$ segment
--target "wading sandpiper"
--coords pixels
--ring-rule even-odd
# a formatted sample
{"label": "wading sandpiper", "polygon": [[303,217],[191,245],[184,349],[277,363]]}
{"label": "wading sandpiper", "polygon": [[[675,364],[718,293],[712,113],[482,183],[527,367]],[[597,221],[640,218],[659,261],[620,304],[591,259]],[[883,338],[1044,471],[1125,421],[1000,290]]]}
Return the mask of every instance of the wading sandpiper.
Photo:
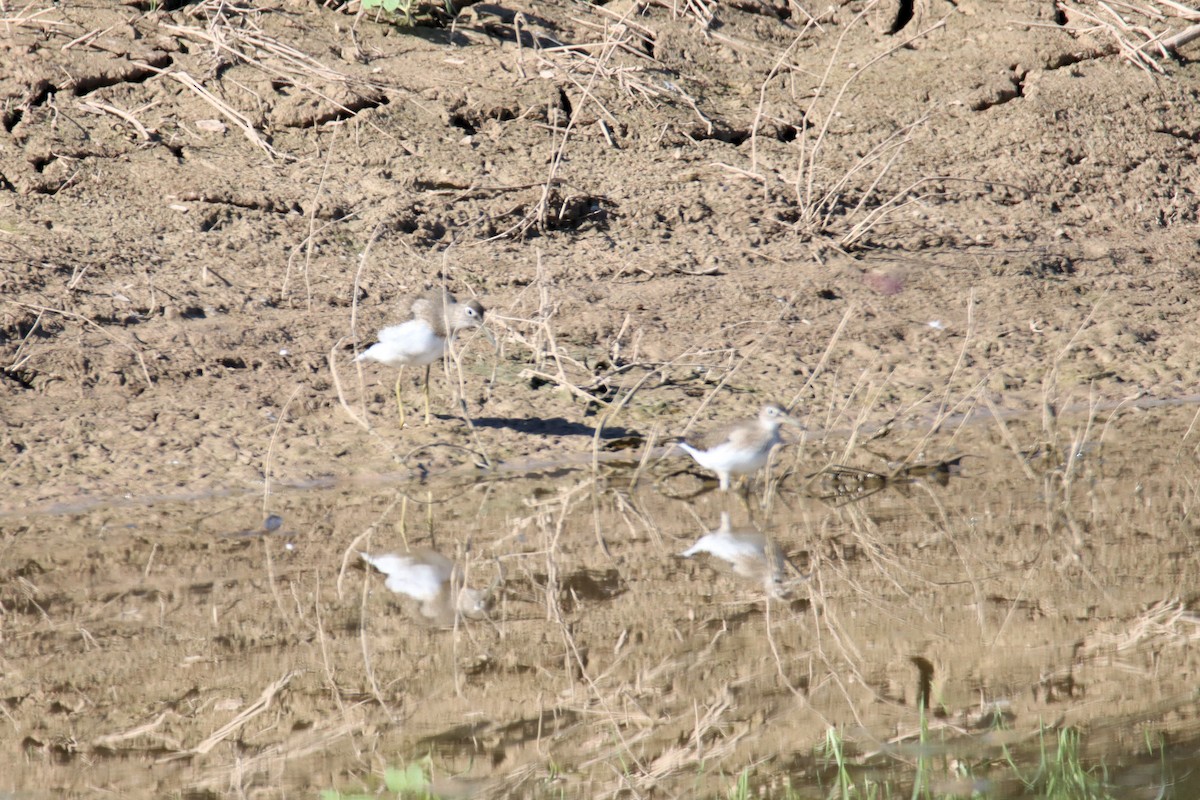
{"label": "wading sandpiper", "polygon": [[717,474],[721,490],[728,490],[731,476],[735,474],[750,474],[765,466],[774,447],[783,441],[779,432],[781,425],[786,424],[800,428],[800,423],[789,415],[783,407],[775,403],[765,404],[755,419],[738,422],[717,431],[712,435],[678,443],[699,465]]}

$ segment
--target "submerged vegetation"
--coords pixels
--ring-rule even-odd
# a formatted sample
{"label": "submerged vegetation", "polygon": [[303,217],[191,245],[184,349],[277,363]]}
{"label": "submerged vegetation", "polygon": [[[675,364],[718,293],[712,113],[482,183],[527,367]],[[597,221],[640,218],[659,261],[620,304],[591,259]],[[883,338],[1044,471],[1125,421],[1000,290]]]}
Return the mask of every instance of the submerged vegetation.
{"label": "submerged vegetation", "polygon": [[400,800],[424,800],[434,797],[426,768],[428,759],[424,763],[418,762],[411,763],[403,768],[389,768],[384,771],[383,782],[386,794],[379,792],[342,793],[336,790],[327,790],[320,793],[320,800],[374,800],[385,797]]}
{"label": "submerged vegetation", "polygon": [[[901,800],[950,800],[957,798],[1024,800],[1115,800],[1119,795],[1103,760],[1091,761],[1085,757],[1081,732],[1073,728],[1042,729],[1034,747],[1016,751],[1007,746],[981,747],[963,739],[952,746],[937,740],[928,727],[923,725],[919,741],[905,751],[908,756],[882,755],[855,762],[847,753],[848,745],[840,732],[832,727],[814,749],[812,769],[801,775],[775,774],[768,768],[744,768],[719,800]],[[384,770],[382,791],[349,794],[330,789],[321,793],[321,800],[374,800],[378,798],[405,800],[437,797],[429,778],[430,756],[404,767]],[[1170,798],[1170,783],[1164,763],[1155,782],[1141,796],[1149,798]],[[553,765],[546,771],[549,779],[533,796],[541,797],[571,796],[554,782],[560,767]],[[1148,744],[1148,755],[1155,756],[1155,746]]]}
{"label": "submerged vegetation", "polygon": [[844,739],[831,728],[820,748],[822,761],[833,770],[834,781],[817,796],[801,789],[788,789],[785,798],[823,797],[841,800],[908,798],[915,800],[948,800],[952,798],[1025,798],[1041,800],[1108,800],[1113,797],[1104,763],[1090,764],[1085,760],[1079,731],[1068,727],[1054,732],[1043,729],[1035,749],[1018,754],[1006,746],[985,749],[995,752],[971,756],[971,741],[961,741],[957,748],[933,741],[928,728],[923,726],[920,742],[910,752],[916,755],[909,759],[891,758],[888,763],[871,762],[870,766],[849,764]]}

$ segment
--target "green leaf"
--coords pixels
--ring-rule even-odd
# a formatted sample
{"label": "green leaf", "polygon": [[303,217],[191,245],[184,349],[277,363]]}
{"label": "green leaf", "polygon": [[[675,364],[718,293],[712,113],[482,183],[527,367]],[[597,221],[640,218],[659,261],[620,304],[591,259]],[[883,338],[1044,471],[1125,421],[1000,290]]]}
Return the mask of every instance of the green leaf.
{"label": "green leaf", "polygon": [[404,770],[392,768],[385,770],[384,778],[385,784],[389,790],[401,795],[410,794],[419,794],[424,793],[428,783],[420,764],[411,764]]}

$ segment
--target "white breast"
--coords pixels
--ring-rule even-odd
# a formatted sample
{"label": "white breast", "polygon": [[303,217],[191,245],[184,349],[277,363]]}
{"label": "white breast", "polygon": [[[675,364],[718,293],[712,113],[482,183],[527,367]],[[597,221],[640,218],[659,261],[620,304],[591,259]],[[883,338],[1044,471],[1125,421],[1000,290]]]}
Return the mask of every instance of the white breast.
{"label": "white breast", "polygon": [[690,557],[699,553],[708,553],[723,560],[734,563],[742,559],[758,559],[765,560],[764,541],[761,536],[745,536],[719,531],[703,535],[691,548],[680,554],[685,557]]}
{"label": "white breast", "polygon": [[446,348],[446,341],[443,337],[437,336],[429,325],[422,320],[411,320],[400,325],[384,328],[379,333],[379,342],[371,346],[359,356],[358,360],[372,360],[391,366],[419,366],[433,363],[444,355]]}
{"label": "white breast", "polygon": [[718,472],[743,473],[753,472],[765,466],[773,443],[767,443],[758,449],[749,450],[727,442],[706,451],[698,451],[694,448],[687,448],[697,462],[706,468]]}
{"label": "white breast", "polygon": [[424,602],[430,602],[438,598],[451,573],[444,565],[425,563],[413,556],[388,554],[377,556],[362,553],[362,558],[388,577],[385,584],[388,589]]}

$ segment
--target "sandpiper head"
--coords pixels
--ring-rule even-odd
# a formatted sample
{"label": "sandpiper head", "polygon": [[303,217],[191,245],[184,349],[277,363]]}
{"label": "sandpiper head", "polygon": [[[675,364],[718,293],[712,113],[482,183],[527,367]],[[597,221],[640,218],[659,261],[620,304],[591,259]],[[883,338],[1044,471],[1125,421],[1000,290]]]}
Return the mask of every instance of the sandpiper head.
{"label": "sandpiper head", "polygon": [[802,427],[798,420],[792,417],[784,407],[776,403],[767,403],[761,408],[758,418],[760,425],[765,428],[771,430],[775,430],[779,428],[781,424],[787,424],[798,428]]}
{"label": "sandpiper head", "polygon": [[469,328],[482,327],[485,313],[485,308],[476,300],[472,299],[464,303],[453,305],[449,321],[451,327],[455,330],[460,330]]}
{"label": "sandpiper head", "polygon": [[495,337],[484,323],[485,308],[476,300],[472,299],[464,303],[455,305],[448,323],[451,330],[456,331],[477,328],[482,332],[494,349],[498,348]]}
{"label": "sandpiper head", "polygon": [[458,595],[457,604],[457,609],[465,618],[478,619],[486,616],[492,600],[491,591],[463,588]]}

